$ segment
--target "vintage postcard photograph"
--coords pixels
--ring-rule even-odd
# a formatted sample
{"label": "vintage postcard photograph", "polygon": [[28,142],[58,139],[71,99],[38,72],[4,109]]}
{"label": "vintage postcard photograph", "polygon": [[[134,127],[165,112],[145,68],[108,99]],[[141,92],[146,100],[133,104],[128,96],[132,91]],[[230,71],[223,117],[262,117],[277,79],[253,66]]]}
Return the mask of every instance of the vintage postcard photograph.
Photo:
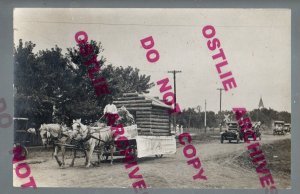
{"label": "vintage postcard photograph", "polygon": [[14,43],[14,114],[13,185],[17,187],[112,188],[134,188],[133,192],[144,193],[150,188],[193,189],[262,189],[269,193],[278,193],[277,189],[291,189],[291,133],[294,129],[291,125],[291,9],[201,9],[131,8],[15,8],[13,17]]}

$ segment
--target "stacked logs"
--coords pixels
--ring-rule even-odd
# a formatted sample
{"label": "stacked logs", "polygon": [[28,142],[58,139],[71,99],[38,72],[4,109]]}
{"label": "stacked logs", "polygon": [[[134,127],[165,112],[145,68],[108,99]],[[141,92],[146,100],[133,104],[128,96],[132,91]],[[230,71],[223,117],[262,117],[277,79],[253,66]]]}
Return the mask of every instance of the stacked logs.
{"label": "stacked logs", "polygon": [[136,123],[139,129],[139,135],[163,136],[167,136],[170,135],[170,120],[169,109],[164,107],[157,106],[153,106],[151,99],[147,99],[145,96],[139,95],[135,93],[126,93],[121,97],[116,99],[113,103],[119,108],[125,106],[128,111],[136,117]]}

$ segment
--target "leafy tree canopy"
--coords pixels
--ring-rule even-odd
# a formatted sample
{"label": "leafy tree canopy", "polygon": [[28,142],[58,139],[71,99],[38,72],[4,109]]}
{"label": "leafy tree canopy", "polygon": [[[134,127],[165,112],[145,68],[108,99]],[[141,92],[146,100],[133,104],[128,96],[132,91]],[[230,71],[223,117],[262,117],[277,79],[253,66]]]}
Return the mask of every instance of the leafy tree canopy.
{"label": "leafy tree canopy", "polygon": [[68,48],[66,54],[62,54],[62,49],[57,46],[53,48],[39,51],[36,53],[32,52],[36,45],[30,41],[24,43],[21,39],[17,45],[15,45],[14,54],[14,64],[15,112],[15,117],[27,117],[30,121],[30,127],[39,127],[40,124],[54,122],[70,124],[74,118],[82,118],[86,123],[93,122],[102,116],[103,109],[109,99],[120,95],[125,92],[132,92],[147,93],[150,88],[154,86],[154,83],[150,83],[150,76],[143,75],[139,73],[139,69],[130,67],[118,67],[111,64],[105,65],[105,59],[102,55],[103,49],[100,42],[92,41],[89,43],[92,45],[102,67],[98,74],[106,78],[111,94],[111,95],[96,96],[91,81],[87,75],[87,67],[82,63],[90,57],[84,58],[79,54],[79,48]]}

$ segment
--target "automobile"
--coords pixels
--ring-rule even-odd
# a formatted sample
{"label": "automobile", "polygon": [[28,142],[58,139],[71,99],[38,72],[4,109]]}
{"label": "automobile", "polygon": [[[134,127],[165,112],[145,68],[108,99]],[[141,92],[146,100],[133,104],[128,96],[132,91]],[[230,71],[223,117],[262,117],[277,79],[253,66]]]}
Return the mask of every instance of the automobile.
{"label": "automobile", "polygon": [[286,133],[284,129],[284,121],[274,121],[273,135],[279,134],[278,135],[282,134],[280,135],[285,135]]}
{"label": "automobile", "polygon": [[242,138],[243,140],[243,134],[241,133],[239,125],[238,125],[237,121],[230,121],[226,123],[227,125],[227,129],[223,132],[220,133],[221,137],[220,139],[222,144],[224,141],[225,140],[229,140],[229,142],[230,144],[232,140],[236,140],[237,143],[239,143]]}
{"label": "automobile", "polygon": [[291,124],[289,123],[285,123],[284,126],[284,131],[287,133],[291,131]]}

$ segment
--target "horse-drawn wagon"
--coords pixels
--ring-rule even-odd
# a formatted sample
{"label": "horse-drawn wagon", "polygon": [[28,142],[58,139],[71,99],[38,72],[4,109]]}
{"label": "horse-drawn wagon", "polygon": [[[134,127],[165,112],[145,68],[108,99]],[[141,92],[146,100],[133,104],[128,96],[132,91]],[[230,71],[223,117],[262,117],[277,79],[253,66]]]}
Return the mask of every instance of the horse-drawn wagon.
{"label": "horse-drawn wagon", "polygon": [[[115,99],[113,102],[117,107],[119,109],[124,106],[130,113],[134,117],[135,125],[128,126],[124,126],[125,136],[128,138],[130,146],[136,151],[138,158],[149,156],[154,156],[161,157],[166,154],[174,154],[176,151],[176,143],[175,136],[171,134],[171,126],[170,124],[171,116],[169,112],[172,107],[167,105],[163,102],[157,98],[146,96],[141,94],[133,93],[125,93],[120,97]],[[108,156],[109,153],[105,152],[104,154]]]}
{"label": "horse-drawn wagon", "polygon": [[[171,117],[169,113],[172,107],[166,105],[158,99],[135,93],[127,93],[113,101],[117,108],[117,112],[118,116],[117,123],[111,126],[107,126],[100,118],[96,123],[88,125],[81,123],[81,119],[74,120],[71,128],[64,125],[56,124],[42,124],[39,130],[39,132],[45,145],[52,142],[55,149],[54,151],[54,155],[59,165],[64,167],[64,158],[65,148],[72,149],[74,154],[70,167],[74,165],[74,161],[76,157],[76,151],[83,151],[86,157],[86,167],[90,167],[93,152],[97,153],[98,157],[98,164],[102,160],[107,160],[110,155],[112,164],[113,160],[113,156],[124,156],[124,150],[120,150],[118,145],[125,143],[130,148],[132,154],[136,155],[138,158],[150,156],[154,156],[161,157],[166,154],[174,154],[176,151],[176,143],[175,136],[171,134],[171,128],[170,121]],[[124,129],[124,134],[125,140],[114,139],[115,129],[121,124]],[[62,149],[62,162],[58,159],[57,154],[59,147]]]}

